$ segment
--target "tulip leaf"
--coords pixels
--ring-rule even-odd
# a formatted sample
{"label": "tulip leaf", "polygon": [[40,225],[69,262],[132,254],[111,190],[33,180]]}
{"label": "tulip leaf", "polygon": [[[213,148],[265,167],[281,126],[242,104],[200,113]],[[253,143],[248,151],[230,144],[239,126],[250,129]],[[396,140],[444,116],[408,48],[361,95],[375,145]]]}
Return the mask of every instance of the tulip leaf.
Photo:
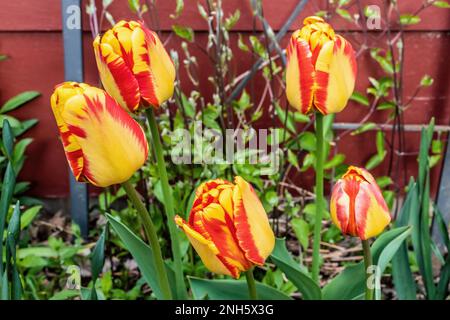
{"label": "tulip leaf", "polygon": [[107,214],[107,219],[111,226],[119,236],[122,241],[133,257],[137,264],[144,278],[158,299],[162,299],[163,295],[159,285],[159,281],[158,281],[155,263],[154,264],[152,249],[146,244],[127,227],[111,215]]}
{"label": "tulip leaf", "polygon": [[[416,286],[409,262],[408,252],[406,243],[403,243],[398,250],[392,260],[392,275],[394,284],[398,299],[401,300],[416,300]],[[395,223],[397,227],[408,225],[410,213],[417,210],[417,187],[412,178],[408,186],[408,193],[405,201]]]}
{"label": "tulip leaf", "polygon": [[[247,285],[246,281],[229,279],[225,280],[210,280],[193,277],[188,277],[194,298],[194,299],[199,300],[207,299],[214,300],[248,300],[249,298]],[[258,299],[265,300],[290,300],[291,298],[282,292],[264,284],[257,282],[256,284],[256,288]]]}
{"label": "tulip leaf", "polygon": [[103,268],[105,256],[104,255],[106,238],[107,236],[107,230],[108,224],[104,228],[102,233],[96,244],[92,253],[91,262],[91,266],[92,280],[93,284],[92,289],[90,293],[89,299],[98,300],[98,296],[97,292],[95,288],[95,284]]}
{"label": "tulip leaf", "polygon": [[[323,288],[322,293],[323,299],[328,300],[350,300],[355,299],[359,296],[364,293],[366,280],[365,277],[364,261],[359,262],[359,263],[347,266],[339,275],[334,278]],[[371,251],[374,264],[377,265],[380,257],[382,257],[382,263],[386,264],[396,251],[395,248],[387,246],[392,242],[396,240],[399,236],[403,242],[405,238],[404,234],[405,232],[409,234],[411,232],[411,228],[407,226],[389,230],[378,237],[371,246]],[[386,247],[388,251],[384,255],[383,253]]]}
{"label": "tulip leaf", "polygon": [[284,272],[286,276],[298,289],[302,293],[304,300],[317,300],[321,299],[321,291],[317,284],[304,272],[300,269],[299,264],[295,262],[295,261],[289,253],[286,248],[285,241],[284,239],[276,239],[275,248],[270,257],[273,262]]}
{"label": "tulip leaf", "polygon": [[407,237],[411,234],[411,227],[408,227],[407,229],[394,239],[386,245],[386,246],[382,251],[377,261],[378,271],[375,278],[376,283],[375,284],[375,299],[380,301],[381,297],[381,277],[388,264],[396,253],[397,251],[404,242]]}

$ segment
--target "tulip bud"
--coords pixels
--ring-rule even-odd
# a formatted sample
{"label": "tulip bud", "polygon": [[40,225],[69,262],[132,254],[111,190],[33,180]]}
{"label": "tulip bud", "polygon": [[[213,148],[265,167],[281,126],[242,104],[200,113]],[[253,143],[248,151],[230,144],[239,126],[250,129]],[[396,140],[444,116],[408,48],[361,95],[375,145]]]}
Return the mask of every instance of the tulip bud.
{"label": "tulip bud", "polygon": [[68,163],[77,181],[88,182],[96,186],[103,187],[127,181],[144,163],[147,158],[148,147],[143,130],[137,122],[131,118],[129,114],[122,109],[113,98],[104,91],[83,83],[65,82],[55,87],[54,93],[51,97],[51,105],[61,138]]}
{"label": "tulip bud", "polygon": [[338,113],[344,109],[354,89],[357,69],[355,53],[350,43],[341,36],[336,34],[330,25],[321,18],[312,16],[305,19],[302,29],[295,31],[291,37],[287,50],[286,85],[286,93],[289,103],[304,114],[308,113],[314,107],[323,114]]}
{"label": "tulip bud", "polygon": [[156,108],[171,97],[173,93],[176,74],[175,68],[173,63],[156,33],[146,28],[141,22],[131,21],[120,21],[114,27],[103,34],[97,36],[93,43],[97,65],[102,83],[106,91],[127,111],[134,112],[141,107],[151,106]]}
{"label": "tulip bud", "polygon": [[391,221],[389,210],[382,195],[381,191],[372,175],[364,169],[352,166],[350,166],[345,174],[338,180],[333,189],[330,204],[331,217],[334,223],[343,233],[358,237],[363,240],[379,235]]}
{"label": "tulip bud", "polygon": [[246,271],[255,265],[263,265],[266,259],[272,252],[275,242],[275,238],[266,213],[252,186],[240,177],[235,177],[235,184],[221,179],[212,180],[203,184],[198,187],[192,209],[187,223],[181,217],[176,216],[175,221],[182,229],[201,258],[206,267],[214,273],[228,275],[239,278],[240,272]]}

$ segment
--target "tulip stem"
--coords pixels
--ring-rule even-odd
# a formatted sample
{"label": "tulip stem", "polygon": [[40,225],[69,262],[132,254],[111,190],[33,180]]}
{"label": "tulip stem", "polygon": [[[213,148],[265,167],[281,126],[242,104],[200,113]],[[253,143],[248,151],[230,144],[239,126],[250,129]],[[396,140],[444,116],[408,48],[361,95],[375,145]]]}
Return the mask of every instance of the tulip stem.
{"label": "tulip stem", "polygon": [[323,152],[324,148],[323,135],[323,116],[320,112],[316,112],[315,117],[316,146],[316,183],[315,187],[316,201],[315,200],[316,211],[313,240],[312,274],[312,280],[319,284],[320,258],[320,243],[321,239],[322,217],[324,209],[323,207],[324,203],[324,194],[323,173],[324,159]]}
{"label": "tulip stem", "polygon": [[249,298],[252,300],[257,300],[256,284],[253,273],[253,267],[247,271],[246,272],[246,278],[249,294]]}
{"label": "tulip stem", "polygon": [[366,277],[365,296],[365,300],[373,300],[373,288],[370,288],[371,284],[369,282],[372,275],[370,268],[373,265],[371,251],[370,247],[369,240],[362,240],[362,244],[364,256],[364,260]]}
{"label": "tulip stem", "polygon": [[163,258],[162,255],[161,248],[159,244],[157,233],[149,214],[146,208],[140,199],[137,192],[130,181],[127,181],[122,184],[129,198],[133,204],[136,209],[143,224],[145,233],[148,241],[149,241],[154,260],[158,278],[161,289],[163,295],[165,300],[171,300],[172,296]]}
{"label": "tulip stem", "polygon": [[146,109],[146,113],[148,120],[155,154],[157,161],[157,166],[160,177],[163,194],[165,211],[166,213],[171,242],[175,273],[177,298],[180,299],[187,299],[186,285],[184,281],[180,244],[178,236],[178,230],[175,224],[174,216],[174,201],[171,188],[170,187],[164,158],[163,149],[158,128],[153,109],[152,107]]}

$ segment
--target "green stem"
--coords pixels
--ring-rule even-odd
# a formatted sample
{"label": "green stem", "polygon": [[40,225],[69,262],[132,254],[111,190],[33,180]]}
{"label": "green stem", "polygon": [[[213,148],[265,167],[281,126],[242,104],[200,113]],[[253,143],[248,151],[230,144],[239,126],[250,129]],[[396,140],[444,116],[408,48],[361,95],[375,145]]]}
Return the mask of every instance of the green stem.
{"label": "green stem", "polygon": [[312,280],[319,284],[320,248],[322,220],[324,199],[323,182],[323,174],[324,158],[323,153],[324,149],[323,134],[323,116],[320,112],[316,112],[315,119],[316,141],[316,184],[315,189],[316,199],[315,203],[316,207],[316,212],[314,229],[313,246],[312,269]]}
{"label": "green stem", "polygon": [[149,214],[147,210],[141,200],[140,200],[137,192],[129,180],[122,184],[129,198],[133,204],[136,209],[143,224],[145,233],[151,247],[156,268],[159,282],[164,299],[168,300],[172,299],[172,296],[164,262],[162,255],[161,248],[159,244],[157,233]]}
{"label": "green stem", "polygon": [[252,268],[247,271],[246,272],[246,278],[249,294],[250,299],[253,300],[257,300],[256,284],[253,273],[253,268]]}
{"label": "green stem", "polygon": [[372,257],[370,247],[369,240],[362,240],[362,244],[364,256],[364,260],[366,275],[365,297],[366,300],[373,300],[373,293],[374,295],[373,289],[372,289],[368,287],[369,283],[369,278],[373,275],[370,271],[370,265],[371,267],[373,263],[372,261]]}
{"label": "green stem", "polygon": [[178,236],[178,230],[175,224],[174,217],[174,201],[168,179],[161,140],[153,109],[151,107],[146,109],[146,114],[148,119],[155,155],[157,159],[157,166],[160,177],[164,200],[164,204],[171,241],[176,281],[176,290],[178,299],[186,299],[187,295],[186,286],[184,280],[180,244]]}

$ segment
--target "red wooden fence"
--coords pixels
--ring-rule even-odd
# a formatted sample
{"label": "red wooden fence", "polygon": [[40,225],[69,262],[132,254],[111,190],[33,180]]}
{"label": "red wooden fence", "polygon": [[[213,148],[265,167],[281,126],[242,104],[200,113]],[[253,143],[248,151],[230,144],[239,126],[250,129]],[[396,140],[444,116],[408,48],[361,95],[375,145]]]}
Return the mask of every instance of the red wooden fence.
{"label": "red wooden fence", "polygon": [[[43,96],[12,114],[20,119],[37,118],[40,123],[26,134],[36,139],[27,151],[28,158],[21,178],[32,182],[31,195],[47,197],[59,197],[68,195],[67,166],[49,104],[49,98],[54,85],[64,80],[60,0],[18,0],[12,1],[0,0],[0,53],[9,55],[10,59],[0,64],[0,103],[25,90],[39,90]],[[437,124],[446,125],[450,124],[449,76],[450,31],[450,10],[433,8],[423,11],[421,23],[407,28],[405,40],[405,76],[404,91],[411,96],[424,73],[434,77],[434,85],[421,91],[406,114],[405,121],[410,124],[427,123],[432,116],[436,117]],[[252,30],[252,11],[248,0],[225,0],[225,15],[239,8],[242,17],[230,35],[236,55],[232,67],[238,74],[251,67],[252,59],[248,54],[242,54],[236,46],[238,33],[249,34]],[[366,133],[359,136],[349,136],[339,143],[339,151],[347,154],[347,161],[362,166],[375,151],[374,133]],[[281,27],[297,3],[293,0],[264,0],[263,5],[265,15],[275,31]],[[185,10],[176,23],[191,26],[196,32],[196,41],[202,45],[206,43],[207,25],[198,13],[196,0],[185,0]],[[98,79],[92,52],[88,20],[84,13],[84,37],[85,81],[97,85]],[[367,75],[380,76],[378,68],[367,54],[359,59],[357,90],[362,91],[367,85]],[[174,21],[169,16],[175,10],[175,0],[158,0],[157,5],[162,29],[166,38]],[[368,110],[361,106],[351,105],[336,117],[338,122],[357,122]],[[352,42],[361,39],[361,32],[340,17],[331,21],[337,30],[351,30],[346,34]],[[128,9],[126,0],[115,0],[110,10],[115,19],[135,18]],[[310,0],[293,27],[298,29],[304,17],[324,8],[326,1],[314,1]],[[213,67],[202,61],[200,70],[203,92],[209,98],[212,90],[207,79]],[[407,133],[406,152],[418,151],[419,133]],[[401,9],[406,12],[414,12],[421,6],[422,1],[399,0]],[[408,157],[408,174],[416,173],[416,155]],[[180,40],[172,36],[167,47],[179,50]],[[186,75],[182,74],[181,80],[187,93],[189,88]],[[305,175],[300,178],[300,183],[309,184],[312,177]],[[439,170],[433,172],[433,186],[437,186]],[[374,173],[381,175],[386,173],[386,167],[380,166]],[[361,1],[365,4],[382,4],[379,0]],[[379,115],[370,120],[380,123],[385,119]],[[193,50],[194,54],[201,55],[200,51]],[[286,36],[281,45],[286,44]],[[101,8],[101,1],[96,2]]]}

